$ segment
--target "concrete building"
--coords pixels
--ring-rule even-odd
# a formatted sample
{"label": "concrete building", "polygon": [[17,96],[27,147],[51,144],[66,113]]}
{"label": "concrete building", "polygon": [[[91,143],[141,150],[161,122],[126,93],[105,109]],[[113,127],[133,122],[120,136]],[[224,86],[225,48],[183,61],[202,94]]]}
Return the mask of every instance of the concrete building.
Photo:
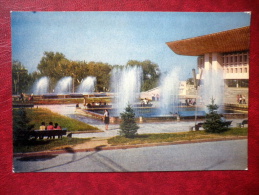
{"label": "concrete building", "polygon": [[239,28],[197,37],[181,40],[166,43],[173,52],[180,55],[197,56],[197,63],[198,73],[196,77],[198,80],[203,79],[202,75],[205,70],[212,70],[212,72],[223,71],[223,77],[225,85],[224,94],[224,103],[237,103],[237,96],[241,94],[244,97],[246,97],[246,104],[248,100],[249,69],[249,53],[250,31],[250,26],[245,27]]}

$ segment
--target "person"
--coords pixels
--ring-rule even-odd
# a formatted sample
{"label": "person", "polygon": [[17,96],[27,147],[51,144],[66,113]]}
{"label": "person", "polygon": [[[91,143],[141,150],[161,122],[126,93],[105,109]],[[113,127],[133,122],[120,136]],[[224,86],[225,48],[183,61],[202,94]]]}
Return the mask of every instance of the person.
{"label": "person", "polygon": [[[47,125],[47,130],[53,130],[54,128],[52,121],[51,123],[50,121],[48,127]],[[50,139],[52,137],[50,136],[49,135],[47,139]]]}
{"label": "person", "polygon": [[20,99],[23,103],[24,101],[24,94],[22,93],[21,92],[19,100]]}
{"label": "person", "polygon": [[148,103],[148,101],[145,97],[143,101],[143,106],[147,105]]}
{"label": "person", "polygon": [[33,97],[34,99],[33,95],[34,97],[33,93],[32,93],[29,98],[30,101],[33,101]]}
{"label": "person", "polygon": [[156,95],[156,100],[159,101],[159,94]]}
{"label": "person", "polygon": [[103,118],[105,125],[105,130],[108,130],[109,120],[109,113],[107,109],[105,109]]}
{"label": "person", "polygon": [[152,101],[155,101],[155,96],[156,95],[152,94]]}
{"label": "person", "polygon": [[46,127],[45,122],[42,122],[39,130],[40,130],[43,131],[41,130],[46,130]]}
{"label": "person", "polygon": [[242,95],[240,93],[239,100],[239,104],[242,104]]}
{"label": "person", "polygon": [[246,104],[246,100],[245,95],[243,95],[242,100],[243,104]]}
{"label": "person", "polygon": [[58,123],[55,123],[54,128],[52,129],[57,130],[62,130],[61,126],[58,125]]}
{"label": "person", "polygon": [[239,103],[239,93],[237,96],[237,103]]}
{"label": "person", "polygon": [[[61,126],[58,125],[58,123],[55,123],[54,128],[54,130],[62,130]],[[62,135],[58,135],[58,138],[62,138]],[[53,139],[55,139],[55,136],[53,136]]]}
{"label": "person", "polygon": [[51,123],[50,121],[48,127],[47,125],[47,130],[53,130],[54,128],[52,121]]}
{"label": "person", "polygon": [[[40,127],[39,130],[42,131],[46,130],[46,127],[45,122],[42,122]],[[44,136],[39,136],[39,139],[43,139]]]}

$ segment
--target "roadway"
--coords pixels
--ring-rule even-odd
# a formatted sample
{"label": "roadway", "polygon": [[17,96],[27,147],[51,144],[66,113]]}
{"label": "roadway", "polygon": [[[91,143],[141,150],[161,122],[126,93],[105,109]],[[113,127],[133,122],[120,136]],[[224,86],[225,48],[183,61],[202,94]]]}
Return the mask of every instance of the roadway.
{"label": "roadway", "polygon": [[102,150],[90,152],[76,152],[71,149],[67,149],[67,153],[59,154],[46,154],[24,157],[14,157],[14,168],[15,172],[135,172],[158,171],[183,171],[218,170],[247,170],[247,139],[244,140],[238,140],[224,141],[184,144],[161,146],[139,148],[111,150]]}

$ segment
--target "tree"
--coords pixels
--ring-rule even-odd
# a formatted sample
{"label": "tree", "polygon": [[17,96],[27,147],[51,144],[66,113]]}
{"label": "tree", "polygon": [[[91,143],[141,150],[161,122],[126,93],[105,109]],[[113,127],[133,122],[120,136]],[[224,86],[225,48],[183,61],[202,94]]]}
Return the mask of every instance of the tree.
{"label": "tree", "polygon": [[208,105],[207,106],[209,110],[209,112],[210,113],[206,114],[206,120],[203,125],[203,129],[204,128],[206,132],[213,133],[219,133],[223,132],[227,130],[227,128],[224,123],[221,119],[221,115],[217,113],[218,105],[214,104],[214,100],[212,97],[212,103]]}
{"label": "tree", "polygon": [[136,123],[135,118],[135,114],[133,110],[129,104],[125,109],[125,112],[124,112],[120,114],[121,116],[122,121],[120,125],[120,130],[121,128],[120,135],[127,137],[125,138],[134,138],[136,135],[139,128],[139,127]]}
{"label": "tree", "polygon": [[[20,139],[24,140],[28,140],[29,138],[29,134],[27,133],[33,129],[34,125],[35,124],[30,124],[30,120],[27,115],[25,108],[21,108],[19,109],[15,109],[13,115],[13,137],[14,141],[18,141]],[[22,136],[22,137],[19,136],[23,135]]]}
{"label": "tree", "polygon": [[127,62],[127,66],[141,66],[143,71],[143,83],[141,89],[142,91],[146,91],[151,89],[157,87],[159,79],[160,73],[160,71],[158,65],[154,63],[149,60],[146,60],[142,62],[134,60],[131,60]]}
{"label": "tree", "polygon": [[13,88],[12,90],[13,94],[20,94],[20,93],[28,91],[30,86],[33,81],[32,77],[28,72],[28,71],[21,62],[17,61],[13,61],[12,64],[12,84]]}
{"label": "tree", "polygon": [[111,65],[107,64],[108,63],[96,62],[89,62],[87,65],[88,75],[96,77],[97,83],[96,82],[96,87],[97,91],[103,91],[104,88],[107,89],[109,88],[110,80],[110,73],[112,69]]}
{"label": "tree", "polygon": [[194,79],[192,78],[188,78],[186,81],[187,84],[190,85],[194,85]]}

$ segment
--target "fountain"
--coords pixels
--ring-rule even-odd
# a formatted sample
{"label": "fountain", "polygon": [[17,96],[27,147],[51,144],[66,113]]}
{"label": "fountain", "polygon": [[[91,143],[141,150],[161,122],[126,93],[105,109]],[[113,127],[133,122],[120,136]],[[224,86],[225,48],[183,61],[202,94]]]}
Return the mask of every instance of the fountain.
{"label": "fountain", "polygon": [[127,67],[119,68],[114,68],[112,71],[112,75],[111,82],[112,90],[115,94],[114,101],[115,111],[114,115],[117,116],[124,111],[125,107],[129,104],[131,105],[139,101],[139,95],[141,86],[142,78],[142,68],[138,66],[125,66]]}
{"label": "fountain", "polygon": [[178,69],[173,69],[170,73],[165,75],[161,80],[160,99],[159,106],[160,104],[160,115],[166,115],[178,113],[179,109],[178,111],[179,97],[178,98],[179,93],[179,74],[180,70]]}
{"label": "fountain", "polygon": [[71,93],[72,85],[72,77],[68,76],[70,77],[64,77],[59,80],[54,90],[55,93],[58,94],[64,94]]}
{"label": "fountain", "polygon": [[96,82],[96,78],[97,77],[89,76],[85,78],[80,84],[77,90],[77,93],[89,93],[94,92]]}
{"label": "fountain", "polygon": [[[224,101],[223,102],[224,96],[221,94],[224,94],[224,86],[223,71],[220,71],[204,70],[203,77],[204,78],[203,81],[202,85],[200,87],[200,91],[199,93],[202,99],[204,106],[206,106],[209,104],[211,104],[211,101],[212,97],[215,101],[213,102],[219,106],[218,112],[222,112],[223,111],[223,107]],[[207,108],[208,107],[204,108],[206,110]]]}
{"label": "fountain", "polygon": [[41,78],[34,83],[33,88],[32,90],[33,94],[38,95],[40,95],[48,93],[49,87],[49,78],[47,77],[43,77]]}

